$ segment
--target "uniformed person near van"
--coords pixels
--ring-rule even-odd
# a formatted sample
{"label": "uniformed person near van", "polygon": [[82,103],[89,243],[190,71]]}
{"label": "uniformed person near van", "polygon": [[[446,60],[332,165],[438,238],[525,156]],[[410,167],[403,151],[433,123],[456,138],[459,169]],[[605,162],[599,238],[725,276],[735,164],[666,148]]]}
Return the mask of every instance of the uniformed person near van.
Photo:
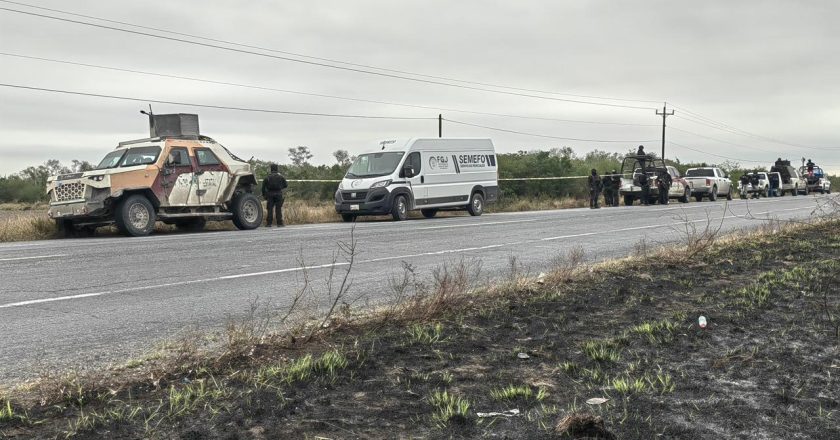
{"label": "uniformed person near van", "polygon": [[670,174],[666,171],[661,171],[656,180],[657,190],[658,188],[658,200],[659,204],[664,205],[669,204],[669,198],[668,196],[671,185],[671,178]]}
{"label": "uniformed person near van", "polygon": [[610,178],[611,186],[613,190],[614,197],[613,202],[614,202],[612,206],[617,207],[619,206],[619,198],[621,183],[621,177],[614,168],[610,173],[611,174]]}
{"label": "uniformed person near van", "polygon": [[646,172],[642,168],[642,171],[639,176],[639,184],[641,188],[642,192],[642,205],[649,205],[650,193],[650,179]]}
{"label": "uniformed person near van", "polygon": [[284,176],[279,173],[279,168],[277,164],[270,164],[270,174],[264,179],[262,187],[262,194],[267,202],[267,227],[271,227],[276,213],[276,218],[277,226],[285,226],[282,213],[282,208],[284,201],[283,190],[287,188],[287,182]]}
{"label": "uniformed person near van", "polygon": [[603,190],[605,206],[609,207],[613,206],[614,200],[617,196],[613,189],[611,178],[608,174],[601,177],[601,186]]}
{"label": "uniformed person near van", "polygon": [[597,173],[597,169],[592,169],[591,174],[588,179],[589,188],[590,194],[590,209],[596,209],[600,208],[599,200],[601,189],[602,182],[600,177]]}

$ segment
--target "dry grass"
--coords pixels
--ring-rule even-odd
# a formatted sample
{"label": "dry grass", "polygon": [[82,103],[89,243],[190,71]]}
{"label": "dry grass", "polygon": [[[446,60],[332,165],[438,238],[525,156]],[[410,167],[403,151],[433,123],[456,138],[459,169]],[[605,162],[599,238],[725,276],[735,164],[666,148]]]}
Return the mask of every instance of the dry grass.
{"label": "dry grass", "polygon": [[0,219],[0,242],[6,242],[47,239],[56,238],[57,230],[54,222],[46,217],[27,215],[10,215]]}
{"label": "dry grass", "polygon": [[582,199],[566,197],[558,199],[552,198],[526,198],[522,199],[518,198],[503,199],[497,204],[488,206],[488,212],[515,212],[543,210],[566,209],[588,207],[589,203],[587,199]]}

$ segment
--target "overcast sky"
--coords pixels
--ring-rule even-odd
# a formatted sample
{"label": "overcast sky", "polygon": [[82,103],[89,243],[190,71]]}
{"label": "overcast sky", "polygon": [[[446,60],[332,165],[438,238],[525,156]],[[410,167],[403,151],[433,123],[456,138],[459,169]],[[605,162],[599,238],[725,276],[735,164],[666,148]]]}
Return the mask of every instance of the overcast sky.
{"label": "overcast sky", "polygon": [[[722,156],[738,159],[744,165],[767,165],[779,156],[795,160],[805,156],[835,172],[840,172],[838,121],[840,117],[840,28],[836,25],[840,4],[835,1],[654,1],[636,2],[596,1],[311,1],[302,2],[180,1],[174,2],[21,0],[27,4],[286,52],[370,66],[358,69],[393,74],[376,68],[411,72],[397,75],[423,79],[419,74],[469,81],[461,86],[508,92],[501,93],[420,82],[324,67],[154,38],[0,10],[0,52],[282,90],[430,107],[426,109],[328,98],[99,69],[0,55],[0,83],[165,101],[303,112],[399,117],[444,118],[494,128],[548,136],[542,138],[444,122],[444,136],[492,138],[500,152],[569,146],[581,154],[594,149],[624,152],[643,142],[651,152],[660,149],[661,121],[652,108],[673,103],[677,113],[669,119],[667,155],[685,161],[723,162]],[[0,87],[0,176],[49,159],[97,161],[119,141],[147,136],[147,122],[139,112],[144,103]],[[241,156],[286,162],[288,147],[310,146],[318,163],[333,163],[332,152],[340,148],[358,154],[384,139],[437,135],[437,120],[350,119],[245,112],[153,103],[155,113],[199,113],[202,133],[213,137]],[[0,7],[182,38],[159,31],[149,31],[0,1]],[[641,107],[629,108],[569,102],[562,99]],[[549,137],[620,141],[608,142],[560,140]],[[283,57],[302,58],[258,49],[244,49]],[[483,115],[468,112],[495,113],[529,118]]]}

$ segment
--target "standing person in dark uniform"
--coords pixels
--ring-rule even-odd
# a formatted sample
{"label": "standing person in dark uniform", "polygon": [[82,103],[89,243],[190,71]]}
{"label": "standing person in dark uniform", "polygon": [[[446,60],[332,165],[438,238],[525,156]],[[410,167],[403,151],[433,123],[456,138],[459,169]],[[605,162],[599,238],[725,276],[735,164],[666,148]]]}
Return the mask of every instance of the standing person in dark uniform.
{"label": "standing person in dark uniform", "polygon": [[617,194],[614,190],[612,186],[611,177],[607,175],[601,177],[601,186],[603,189],[605,204],[607,207],[613,206],[614,201],[617,197]]}
{"label": "standing person in dark uniform", "polygon": [[669,197],[668,197],[671,184],[671,179],[670,174],[666,171],[661,171],[656,179],[656,183],[658,191],[658,199],[659,204],[663,205],[667,205],[669,202]]}
{"label": "standing person in dark uniform", "polygon": [[273,221],[275,212],[276,212],[277,226],[281,227],[285,226],[282,213],[282,207],[284,202],[283,191],[287,186],[287,182],[284,176],[279,173],[279,168],[277,164],[270,164],[270,174],[264,179],[262,187],[262,194],[267,202],[267,226],[271,228]]}
{"label": "standing person in dark uniform", "polygon": [[642,190],[642,205],[649,205],[650,200],[650,178],[643,168],[639,177],[639,184]]}
{"label": "standing person in dark uniform", "polygon": [[770,196],[773,197],[779,197],[779,188],[780,184],[778,174],[774,172],[770,172],[772,173],[768,173],[769,180]]}
{"label": "standing person in dark uniform", "polygon": [[750,175],[750,179],[749,181],[751,188],[753,191],[751,198],[755,198],[756,199],[760,198],[760,193],[759,188],[760,182],[760,178],[758,170],[754,170]]}
{"label": "standing person in dark uniform", "polygon": [[808,159],[806,166],[807,168],[807,172],[809,177],[813,177],[814,173],[814,169],[815,165],[812,161],[811,159]]}
{"label": "standing person in dark uniform", "polygon": [[597,173],[597,169],[592,169],[591,174],[588,179],[589,188],[590,194],[590,209],[596,209],[600,208],[599,202],[599,198],[601,190],[602,182],[600,177]]}
{"label": "standing person in dark uniform", "polygon": [[616,207],[619,206],[619,196],[621,184],[621,177],[614,168],[610,173],[611,174],[610,179],[610,185],[613,191],[614,196],[612,201],[614,202],[612,206]]}

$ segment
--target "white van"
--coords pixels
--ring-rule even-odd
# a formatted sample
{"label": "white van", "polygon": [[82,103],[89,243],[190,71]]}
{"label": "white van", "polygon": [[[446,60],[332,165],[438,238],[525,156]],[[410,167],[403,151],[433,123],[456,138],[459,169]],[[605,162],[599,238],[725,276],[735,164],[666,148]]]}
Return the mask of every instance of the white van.
{"label": "white van", "polygon": [[481,215],[486,203],[497,202],[499,195],[497,172],[497,161],[494,147],[491,139],[453,138],[415,138],[407,140],[391,140],[380,142],[376,149],[358,156],[348,170],[335,195],[335,208],[344,221],[350,222],[360,215],[390,215],[396,220],[406,220],[409,210],[419,209],[426,218],[433,218],[439,210],[466,210],[473,216]]}

